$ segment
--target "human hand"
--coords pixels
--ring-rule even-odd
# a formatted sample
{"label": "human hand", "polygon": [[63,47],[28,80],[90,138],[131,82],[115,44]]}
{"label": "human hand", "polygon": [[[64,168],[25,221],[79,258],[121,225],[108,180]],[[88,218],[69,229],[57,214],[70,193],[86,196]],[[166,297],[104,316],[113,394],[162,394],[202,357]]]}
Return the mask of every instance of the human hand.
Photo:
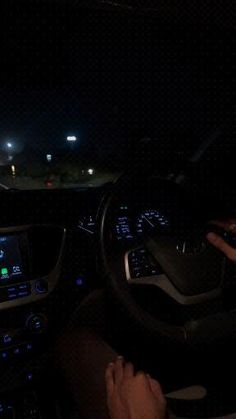
{"label": "human hand", "polygon": [[[206,236],[209,242],[218,249],[223,252],[228,259],[234,262],[236,262],[236,249],[226,242],[223,238],[216,234],[212,232],[210,232]],[[229,219],[231,220],[221,221],[212,221],[211,224],[215,224],[215,225],[224,229],[225,231],[236,235],[236,220],[234,219]]]}

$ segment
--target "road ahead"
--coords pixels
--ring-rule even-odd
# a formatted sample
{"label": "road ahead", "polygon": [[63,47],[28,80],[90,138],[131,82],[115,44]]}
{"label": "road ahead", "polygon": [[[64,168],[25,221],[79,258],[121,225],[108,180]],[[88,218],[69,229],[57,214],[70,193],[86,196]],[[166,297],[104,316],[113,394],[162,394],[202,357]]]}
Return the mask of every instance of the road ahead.
{"label": "road ahead", "polygon": [[51,183],[45,184],[45,179],[26,177],[0,177],[0,190],[15,189],[25,190],[30,189],[41,189],[48,188],[46,189],[63,188],[78,188],[97,187],[102,185],[105,183],[112,181],[115,177],[114,175],[109,175],[97,176],[95,175],[88,179],[81,179],[76,182],[61,182],[56,179]]}

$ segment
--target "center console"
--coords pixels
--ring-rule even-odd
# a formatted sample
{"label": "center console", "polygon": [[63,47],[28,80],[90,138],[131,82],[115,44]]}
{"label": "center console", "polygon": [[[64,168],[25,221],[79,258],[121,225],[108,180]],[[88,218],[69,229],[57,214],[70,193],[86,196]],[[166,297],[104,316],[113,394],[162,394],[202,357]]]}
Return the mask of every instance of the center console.
{"label": "center console", "polygon": [[[41,413],[40,403],[38,393],[32,392],[32,386],[37,385],[42,373],[48,372],[51,365],[48,359],[49,343],[54,327],[51,323],[51,311],[55,312],[55,308],[52,309],[52,299],[54,302],[54,294],[60,278],[63,252],[65,241],[65,230],[61,227],[57,227],[49,225],[39,225],[33,226],[26,225],[0,229],[0,373],[0,418],[44,418]],[[32,404],[32,398],[38,401]],[[18,397],[21,392],[22,397]]]}
{"label": "center console", "polygon": [[0,229],[0,311],[43,299],[54,289],[57,282],[60,270],[60,265],[64,242],[65,232],[62,228],[49,226],[24,226],[14,228]]}

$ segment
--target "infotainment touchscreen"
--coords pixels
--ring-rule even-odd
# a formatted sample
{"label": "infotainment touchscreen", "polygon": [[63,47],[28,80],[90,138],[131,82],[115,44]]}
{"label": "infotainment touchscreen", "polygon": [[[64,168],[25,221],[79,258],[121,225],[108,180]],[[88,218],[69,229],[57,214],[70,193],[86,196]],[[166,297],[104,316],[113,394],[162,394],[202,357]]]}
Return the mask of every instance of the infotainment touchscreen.
{"label": "infotainment touchscreen", "polygon": [[21,252],[20,247],[20,241],[19,236],[15,235],[7,235],[5,236],[0,236],[0,285],[6,285],[21,281],[24,275],[23,268],[23,264]]}

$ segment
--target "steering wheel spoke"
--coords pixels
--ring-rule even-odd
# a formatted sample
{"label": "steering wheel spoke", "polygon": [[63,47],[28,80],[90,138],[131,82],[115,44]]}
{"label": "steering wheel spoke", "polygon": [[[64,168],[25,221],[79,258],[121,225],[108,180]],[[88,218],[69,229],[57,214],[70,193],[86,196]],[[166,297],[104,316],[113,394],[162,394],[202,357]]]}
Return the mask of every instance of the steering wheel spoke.
{"label": "steering wheel spoke", "polygon": [[182,294],[172,283],[159,264],[155,260],[145,247],[139,247],[134,249],[133,249],[126,252],[124,258],[126,279],[129,284],[140,286],[147,286],[149,285],[157,287],[163,291],[171,298],[181,305],[190,305],[202,303],[211,299],[213,299],[220,295],[221,290],[218,288],[208,292],[191,296]]}

